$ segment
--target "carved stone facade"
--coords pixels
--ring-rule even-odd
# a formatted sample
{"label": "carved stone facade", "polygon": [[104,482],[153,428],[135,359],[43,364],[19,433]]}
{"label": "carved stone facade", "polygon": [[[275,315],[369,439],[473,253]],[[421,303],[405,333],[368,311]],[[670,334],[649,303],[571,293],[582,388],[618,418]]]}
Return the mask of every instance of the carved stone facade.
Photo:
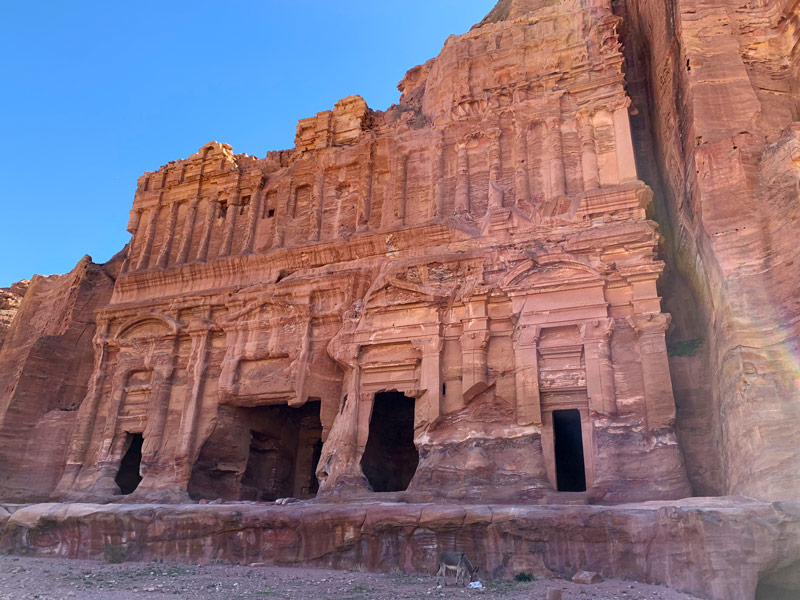
{"label": "carved stone facade", "polygon": [[658,231],[646,213],[652,193],[636,176],[616,19],[607,0],[566,0],[550,7],[533,1],[524,14],[482,24],[466,34],[448,39],[439,57],[411,70],[400,84],[401,101],[386,112],[374,112],[356,95],[298,124],[295,148],[257,159],[215,142],[140,178],[128,228],[133,237],[109,304],[98,311],[93,374],[79,412],[57,496],[72,499],[104,499],[133,490],[131,500],[181,500],[187,498],[267,499],[404,490],[406,497],[530,501],[566,499],[600,502],[680,498],[690,493],[674,429],[675,411],[664,337],[670,316],[662,313],[656,284],[665,265],[657,258]]}

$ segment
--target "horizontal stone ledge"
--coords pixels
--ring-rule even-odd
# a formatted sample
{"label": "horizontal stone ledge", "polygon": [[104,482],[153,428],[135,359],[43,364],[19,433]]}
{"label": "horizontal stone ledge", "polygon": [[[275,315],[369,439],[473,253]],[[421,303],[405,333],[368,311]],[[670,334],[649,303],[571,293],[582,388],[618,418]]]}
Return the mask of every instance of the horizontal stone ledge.
{"label": "horizontal stone ledge", "polygon": [[405,504],[379,501],[335,504],[300,502],[284,505],[233,503],[169,505],[97,504],[45,504],[0,506],[0,550],[13,553],[81,559],[101,559],[109,552],[120,553],[129,561],[159,559],[182,562],[264,563],[270,565],[434,573],[437,553],[446,550],[465,551],[489,578],[509,578],[524,570],[540,576],[570,576],[581,570],[595,571],[607,578],[613,577],[669,586],[677,590],[716,600],[753,598],[759,578],[800,562],[800,502],[765,503],[738,496],[609,506]]}

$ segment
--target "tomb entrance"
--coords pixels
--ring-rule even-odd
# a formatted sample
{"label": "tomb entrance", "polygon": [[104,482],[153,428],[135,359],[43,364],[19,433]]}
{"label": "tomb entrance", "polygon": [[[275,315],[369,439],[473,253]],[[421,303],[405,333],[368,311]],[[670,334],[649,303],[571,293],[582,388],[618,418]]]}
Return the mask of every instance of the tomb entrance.
{"label": "tomb entrance", "polygon": [[390,492],[406,490],[417,469],[419,458],[418,452],[414,444],[414,424],[415,400],[397,391],[376,393],[374,399],[368,439],[361,461],[362,470],[374,492]]}

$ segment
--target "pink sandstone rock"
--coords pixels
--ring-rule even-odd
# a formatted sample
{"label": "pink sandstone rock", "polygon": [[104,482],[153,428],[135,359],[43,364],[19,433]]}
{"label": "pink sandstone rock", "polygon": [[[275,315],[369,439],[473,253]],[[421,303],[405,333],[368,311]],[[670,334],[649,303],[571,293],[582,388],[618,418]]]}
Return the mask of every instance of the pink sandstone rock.
{"label": "pink sandstone rock", "polygon": [[[415,553],[431,551],[456,534],[500,577],[521,565],[571,575],[578,569],[663,583],[710,598],[752,598],[758,580],[785,589],[800,589],[796,528],[800,493],[800,356],[797,313],[800,126],[796,122],[800,0],[503,0],[471,32],[449,38],[439,55],[405,74],[399,103],[380,113],[353,95],[298,123],[294,148],[252,158],[216,141],[139,179],[129,222],[131,243],[109,266],[83,261],[68,275],[33,280],[0,344],[0,498],[143,502],[214,501],[200,506],[157,508],[57,505],[16,509],[2,535],[8,549],[95,555],[101,541],[139,527],[155,540],[137,546],[141,555],[240,560],[387,568],[378,548],[395,548],[405,571],[424,570]],[[317,497],[317,505],[227,508],[217,500],[261,501]],[[164,513],[191,535],[179,540],[148,522]],[[776,502],[677,500],[692,495],[744,495]],[[270,518],[270,529],[240,524],[241,519]],[[93,530],[89,543],[69,532],[82,527]],[[660,501],[612,508],[583,505]]]}
{"label": "pink sandstone rock", "polygon": [[278,507],[252,503],[205,505],[44,504],[13,509],[0,536],[0,550],[42,556],[102,559],[108,546],[124,551],[129,560],[149,561],[154,558],[186,562],[215,562],[348,569],[361,568],[379,572],[434,573],[439,551],[463,550],[481,569],[482,579],[513,578],[521,565],[538,577],[556,575],[567,577],[586,568],[605,576],[666,585],[711,600],[753,599],[759,576],[788,567],[800,559],[800,506],[797,502],[767,503],[742,498],[695,499],[665,503],[655,502],[617,506],[533,506],[396,504],[381,502],[330,505],[301,503]]}
{"label": "pink sandstone rock", "polygon": [[30,280],[23,280],[13,284],[8,288],[0,288],[0,349],[2,346],[7,332],[10,327],[14,317],[18,311],[21,302],[30,283]]}
{"label": "pink sandstone rock", "polygon": [[672,357],[671,366],[678,404],[678,429],[695,493],[738,494],[772,499],[800,497],[800,428],[786,426],[800,418],[800,365],[797,284],[800,277],[797,237],[800,131],[797,122],[798,51],[800,4],[795,0],[760,0],[756,2],[689,0],[627,0],[616,4],[616,10],[626,23],[624,36],[631,92],[637,114],[633,120],[643,177],[656,187],[656,209],[674,273],[665,289],[666,299],[676,317],[675,341],[703,340],[695,354]]}

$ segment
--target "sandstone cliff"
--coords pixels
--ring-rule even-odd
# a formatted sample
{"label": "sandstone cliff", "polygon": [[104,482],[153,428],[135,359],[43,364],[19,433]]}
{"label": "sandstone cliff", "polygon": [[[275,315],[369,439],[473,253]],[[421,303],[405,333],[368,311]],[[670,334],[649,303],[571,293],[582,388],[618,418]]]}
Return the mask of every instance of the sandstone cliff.
{"label": "sandstone cliff", "polygon": [[23,298],[30,283],[30,280],[23,280],[13,284],[8,288],[0,288],[0,348],[2,348],[3,342],[14,318],[18,311]]}
{"label": "sandstone cliff", "polygon": [[677,318],[671,338],[676,345],[671,365],[678,406],[678,426],[695,492],[706,494],[739,494],[772,499],[800,497],[800,429],[787,425],[800,419],[800,326],[796,287],[800,277],[797,237],[800,130],[798,123],[798,23],[800,4],[794,0],[761,0],[756,2],[688,0],[625,0],[614,5],[626,22],[624,36],[630,88],[637,112],[633,122],[643,176],[656,190],[656,206],[673,275],[664,287],[667,304]]}
{"label": "sandstone cliff", "polygon": [[74,426],[76,411],[84,397],[92,365],[92,339],[95,327],[94,311],[108,303],[119,264],[119,258],[105,265],[95,265],[87,255],[69,274],[45,277],[35,276],[29,284],[25,297],[0,349],[0,494],[3,498],[29,501],[47,499],[63,469],[67,445]]}

